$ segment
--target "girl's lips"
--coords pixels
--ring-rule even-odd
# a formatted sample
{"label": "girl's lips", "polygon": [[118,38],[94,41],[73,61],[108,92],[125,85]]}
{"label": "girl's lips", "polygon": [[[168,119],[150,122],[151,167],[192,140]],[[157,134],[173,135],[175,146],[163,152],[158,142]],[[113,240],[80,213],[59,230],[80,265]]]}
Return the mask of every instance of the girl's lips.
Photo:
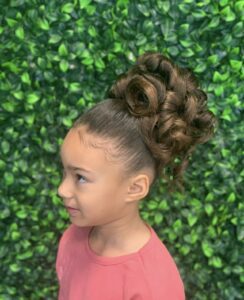
{"label": "girl's lips", "polygon": [[74,208],[68,207],[66,205],[66,208],[69,214],[73,216],[79,213],[79,210]]}
{"label": "girl's lips", "polygon": [[72,207],[66,206],[67,209],[79,210],[77,209]]}

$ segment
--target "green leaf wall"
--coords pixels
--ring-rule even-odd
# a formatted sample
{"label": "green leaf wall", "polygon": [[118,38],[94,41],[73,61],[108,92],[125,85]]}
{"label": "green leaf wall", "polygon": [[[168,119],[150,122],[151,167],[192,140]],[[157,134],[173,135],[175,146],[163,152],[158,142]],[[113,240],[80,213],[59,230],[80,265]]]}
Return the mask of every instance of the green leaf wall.
{"label": "green leaf wall", "polygon": [[84,109],[103,99],[106,91],[118,75],[133,64],[137,56],[148,50],[160,51],[182,66],[192,69],[208,94],[210,110],[214,112],[219,120],[219,128],[214,138],[206,144],[199,146],[192,157],[185,176],[186,193],[169,195],[165,189],[164,182],[160,182],[141,205],[141,214],[156,230],[176,260],[185,284],[187,298],[196,300],[243,299],[243,240],[244,236],[243,181],[243,122],[243,73],[242,54],[244,1],[176,0],[169,1],[89,0],[60,1],[54,0],[2,0],[0,4],[0,65],[0,126],[1,130],[0,149],[0,262],[0,300],[56,299],[58,286],[55,271],[55,260],[58,241],[69,220],[56,191],[61,178],[61,172],[58,155],[62,140],[73,122]]}

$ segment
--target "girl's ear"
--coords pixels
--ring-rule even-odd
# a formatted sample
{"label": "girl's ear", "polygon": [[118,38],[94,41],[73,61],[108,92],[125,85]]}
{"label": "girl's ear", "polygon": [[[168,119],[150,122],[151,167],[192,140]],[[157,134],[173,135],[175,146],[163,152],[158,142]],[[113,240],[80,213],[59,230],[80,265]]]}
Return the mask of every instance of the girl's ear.
{"label": "girl's ear", "polygon": [[129,183],[126,197],[125,201],[128,202],[138,201],[139,200],[143,198],[148,194],[150,186],[150,179],[148,174],[139,174],[131,179]]}

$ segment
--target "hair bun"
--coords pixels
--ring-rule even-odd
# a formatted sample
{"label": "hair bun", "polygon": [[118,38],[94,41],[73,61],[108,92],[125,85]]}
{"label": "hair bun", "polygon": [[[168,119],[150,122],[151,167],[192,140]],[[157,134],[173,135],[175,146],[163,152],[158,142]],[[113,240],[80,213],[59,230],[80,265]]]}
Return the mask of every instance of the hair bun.
{"label": "hair bun", "polygon": [[186,165],[187,158],[191,153],[197,144],[204,143],[213,135],[215,125],[217,125],[217,120],[212,112],[207,109],[207,94],[199,88],[197,80],[192,72],[185,68],[180,68],[160,53],[146,53],[140,57],[134,66],[126,73],[119,77],[109,92],[109,98],[121,99],[121,104],[125,104],[125,108],[133,115],[137,117],[149,116],[140,120],[140,129],[144,142],[150,150],[158,165],[158,170],[167,165],[173,164],[175,158],[179,157],[183,160],[181,166],[181,170],[176,171],[180,174]]}

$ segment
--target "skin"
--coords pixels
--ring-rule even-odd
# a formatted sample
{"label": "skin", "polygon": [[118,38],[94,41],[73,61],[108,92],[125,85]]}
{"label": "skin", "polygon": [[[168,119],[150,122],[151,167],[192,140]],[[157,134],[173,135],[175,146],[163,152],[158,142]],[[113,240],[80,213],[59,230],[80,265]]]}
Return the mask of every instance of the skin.
{"label": "skin", "polygon": [[[115,145],[113,141],[109,140],[105,141],[98,136],[88,133],[85,126],[81,126],[78,128],[72,128],[65,137],[60,153],[63,165],[64,176],[58,190],[59,196],[63,199],[64,205],[78,209],[74,215],[70,215],[70,219],[73,224],[82,227],[93,226],[89,236],[89,244],[91,249],[99,255],[108,256],[116,256],[128,254],[138,251],[150,238],[150,232],[144,221],[140,217],[138,205],[140,200],[144,198],[149,192],[149,188],[153,178],[152,171],[147,169],[131,176],[124,177],[123,162],[118,160],[114,161],[109,154],[115,153]],[[70,165],[80,168],[88,169],[90,173],[81,170],[69,169]]]}

